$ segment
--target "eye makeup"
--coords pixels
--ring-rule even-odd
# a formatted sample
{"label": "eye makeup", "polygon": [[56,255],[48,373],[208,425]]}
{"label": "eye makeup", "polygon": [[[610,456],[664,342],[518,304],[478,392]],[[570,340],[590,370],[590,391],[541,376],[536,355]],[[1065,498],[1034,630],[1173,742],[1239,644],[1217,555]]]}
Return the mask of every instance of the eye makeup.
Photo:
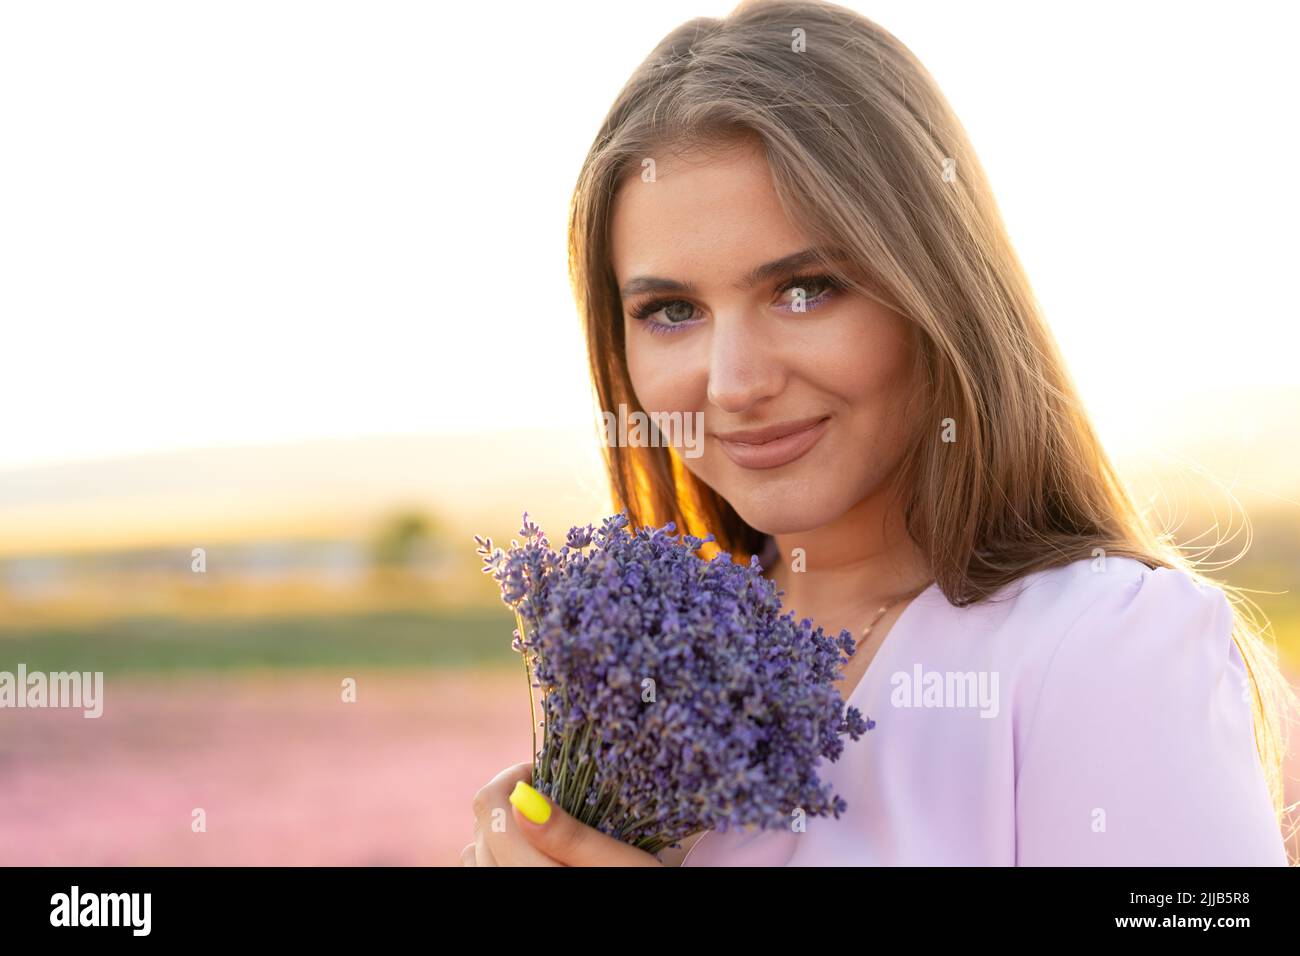
{"label": "eye makeup", "polygon": [[[699,311],[691,301],[678,298],[661,297],[652,299],[630,310],[629,315],[635,320],[642,323],[648,332],[655,334],[672,334],[682,329],[695,326],[702,320],[690,317]],[[832,276],[820,274],[811,274],[791,277],[775,291],[782,294],[798,289],[805,290],[804,307],[802,312],[794,310],[793,303],[779,304],[774,307],[788,313],[799,314],[812,311],[825,305],[843,291],[843,286]],[[668,317],[669,310],[683,305],[691,312],[682,318],[674,319]],[[652,317],[662,312],[668,321],[651,321]],[[809,289],[820,290],[814,295],[806,295]]]}
{"label": "eye makeup", "polygon": [[[792,278],[777,291],[784,293],[799,289],[804,290],[804,311],[811,311],[829,301],[841,288],[832,277],[825,275],[810,275]],[[777,306],[788,312],[795,312],[793,305]],[[808,294],[810,286],[815,289],[819,286],[822,290],[813,295]]]}

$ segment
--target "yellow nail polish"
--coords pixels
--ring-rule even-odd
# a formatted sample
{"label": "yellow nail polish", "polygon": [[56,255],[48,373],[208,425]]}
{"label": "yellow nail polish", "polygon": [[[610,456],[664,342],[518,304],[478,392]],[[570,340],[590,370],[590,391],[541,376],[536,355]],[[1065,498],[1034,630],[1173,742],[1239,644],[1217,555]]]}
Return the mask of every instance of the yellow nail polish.
{"label": "yellow nail polish", "polygon": [[510,802],[519,809],[527,819],[536,824],[544,824],[549,818],[552,809],[544,797],[536,790],[523,781],[518,781],[509,798]]}

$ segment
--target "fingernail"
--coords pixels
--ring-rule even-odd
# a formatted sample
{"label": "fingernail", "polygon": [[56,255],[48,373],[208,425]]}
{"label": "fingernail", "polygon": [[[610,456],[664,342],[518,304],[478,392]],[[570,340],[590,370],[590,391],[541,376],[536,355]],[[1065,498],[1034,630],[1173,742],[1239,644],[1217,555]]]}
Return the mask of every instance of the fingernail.
{"label": "fingernail", "polygon": [[527,819],[536,824],[544,824],[549,818],[552,809],[543,796],[535,789],[523,781],[518,781],[509,798],[510,802],[519,809]]}

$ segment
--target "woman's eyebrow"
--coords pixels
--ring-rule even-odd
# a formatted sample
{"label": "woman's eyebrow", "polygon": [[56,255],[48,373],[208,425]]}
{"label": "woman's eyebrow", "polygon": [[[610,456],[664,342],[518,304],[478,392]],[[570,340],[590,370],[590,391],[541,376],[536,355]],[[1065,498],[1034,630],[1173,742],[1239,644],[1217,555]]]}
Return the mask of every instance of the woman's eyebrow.
{"label": "woman's eyebrow", "polygon": [[620,290],[623,298],[645,293],[665,292],[694,294],[696,290],[693,284],[665,278],[649,276],[638,276],[629,280]]}
{"label": "woman's eyebrow", "polygon": [[[763,282],[778,278],[814,265],[822,265],[835,258],[812,247],[780,258],[756,267],[746,274],[736,286],[740,291],[748,290]],[[693,294],[697,291],[692,283],[654,276],[638,276],[629,280],[621,288],[621,294],[625,297],[647,293],[682,293]]]}
{"label": "woman's eyebrow", "polygon": [[818,249],[808,248],[757,267],[748,273],[736,288],[743,290],[750,289],[761,283],[786,276],[809,267],[824,265],[830,258]]}

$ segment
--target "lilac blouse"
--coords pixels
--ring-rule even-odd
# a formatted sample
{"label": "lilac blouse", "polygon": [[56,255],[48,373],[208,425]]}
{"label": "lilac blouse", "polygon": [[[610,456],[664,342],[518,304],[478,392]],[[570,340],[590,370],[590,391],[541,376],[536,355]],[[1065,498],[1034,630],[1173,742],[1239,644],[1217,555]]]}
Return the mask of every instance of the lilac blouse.
{"label": "lilac blouse", "polygon": [[953,608],[934,584],[903,609],[848,701],[877,723],[835,762],[821,761],[819,773],[849,805],[840,818],[810,818],[788,830],[708,832],[692,847],[681,865],[1122,865],[1287,865],[1286,853],[1254,744],[1245,665],[1230,635],[1233,617],[1225,595],[1178,570],[1152,569],[1127,557],[1081,561],[1026,576],[983,603]]}

